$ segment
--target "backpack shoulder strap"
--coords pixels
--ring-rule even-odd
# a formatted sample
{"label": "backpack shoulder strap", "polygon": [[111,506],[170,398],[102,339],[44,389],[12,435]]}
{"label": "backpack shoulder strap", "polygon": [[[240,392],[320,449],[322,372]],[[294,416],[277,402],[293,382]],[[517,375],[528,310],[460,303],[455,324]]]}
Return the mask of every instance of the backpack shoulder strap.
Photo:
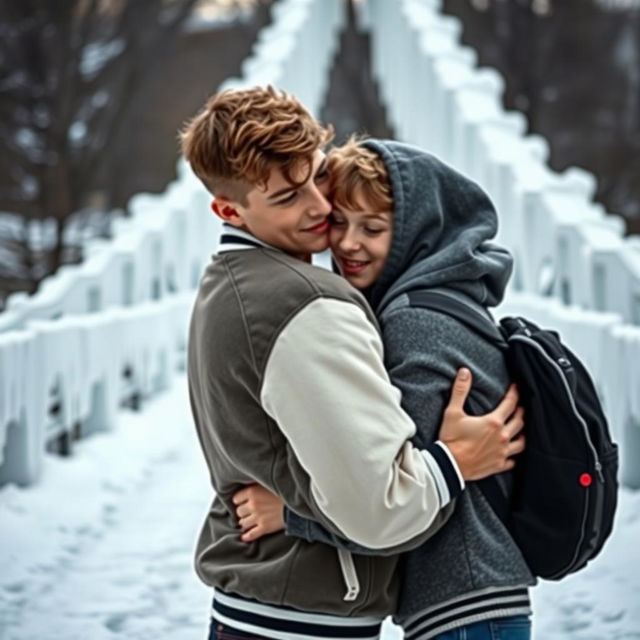
{"label": "backpack shoulder strap", "polygon": [[500,329],[491,319],[469,305],[452,296],[438,291],[428,290],[416,290],[408,293],[409,307],[422,307],[448,315],[462,323],[482,337],[503,349],[507,346],[505,339]]}

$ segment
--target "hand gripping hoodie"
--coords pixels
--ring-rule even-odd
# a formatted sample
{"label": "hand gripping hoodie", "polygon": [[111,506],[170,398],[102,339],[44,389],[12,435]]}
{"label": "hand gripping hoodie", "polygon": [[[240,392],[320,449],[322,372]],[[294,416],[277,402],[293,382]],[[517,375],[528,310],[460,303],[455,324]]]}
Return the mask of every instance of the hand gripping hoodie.
{"label": "hand gripping hoodie", "polygon": [[[420,448],[435,439],[449,395],[451,383],[458,368],[465,365],[473,371],[474,383],[467,407],[470,413],[487,413],[499,403],[510,382],[501,352],[455,319],[441,313],[408,306],[407,292],[426,289],[435,290],[454,296],[483,313],[501,301],[513,264],[508,252],[491,241],[498,229],[495,208],[480,187],[431,155],[411,146],[391,141],[367,140],[364,144],[381,155],[390,176],[394,200],[393,239],[388,259],[378,281],[364,293],[382,325],[386,367],[395,386],[402,390],[402,405],[418,426],[413,441]],[[468,489],[458,499],[453,516],[431,539],[403,556],[400,600],[395,620],[404,627],[406,639],[426,640],[446,631],[486,619],[531,613],[527,586],[536,583],[516,545],[475,484],[468,482]],[[366,554],[367,550],[335,537],[317,525],[287,513],[288,533],[345,547]],[[509,486],[509,474],[504,474],[504,485]]]}

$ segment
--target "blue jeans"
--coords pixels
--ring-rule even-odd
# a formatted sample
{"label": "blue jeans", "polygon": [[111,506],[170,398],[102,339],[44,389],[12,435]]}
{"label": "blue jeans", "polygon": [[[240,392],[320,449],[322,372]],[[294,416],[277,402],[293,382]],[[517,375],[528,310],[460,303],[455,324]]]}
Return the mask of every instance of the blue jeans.
{"label": "blue jeans", "polygon": [[530,640],[531,634],[531,622],[527,616],[511,616],[513,617],[495,618],[455,629],[438,635],[432,640]]}

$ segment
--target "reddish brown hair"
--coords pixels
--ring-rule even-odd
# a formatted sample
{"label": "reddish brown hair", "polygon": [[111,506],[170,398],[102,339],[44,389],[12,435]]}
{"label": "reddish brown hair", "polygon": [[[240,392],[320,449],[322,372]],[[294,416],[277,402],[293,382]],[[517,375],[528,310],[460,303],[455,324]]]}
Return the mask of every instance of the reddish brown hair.
{"label": "reddish brown hair", "polygon": [[[265,88],[258,87],[247,90],[227,90],[211,97],[200,112],[179,132],[182,152],[196,174],[210,192],[246,204],[246,194],[254,186],[265,187],[272,167],[278,167],[287,181],[296,186],[307,180],[312,168],[312,157],[315,151],[328,143],[333,135],[332,129],[324,127],[314,119],[295,97],[269,86]],[[306,177],[297,183],[290,177],[304,166],[307,170]]]}
{"label": "reddish brown hair", "polygon": [[374,213],[393,211],[392,189],[388,173],[380,156],[372,150],[362,145],[361,140],[356,137],[352,137],[343,145],[332,149],[328,155],[328,168],[331,184],[331,196],[333,204],[338,208],[353,210],[361,210],[363,206],[371,206]]}

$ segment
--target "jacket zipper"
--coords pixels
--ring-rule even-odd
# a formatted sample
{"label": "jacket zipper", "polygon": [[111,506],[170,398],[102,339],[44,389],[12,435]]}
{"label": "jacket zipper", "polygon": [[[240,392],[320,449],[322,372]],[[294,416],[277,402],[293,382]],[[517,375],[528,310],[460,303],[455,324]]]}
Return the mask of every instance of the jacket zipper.
{"label": "jacket zipper", "polygon": [[344,580],[347,590],[343,600],[349,602],[356,600],[360,592],[360,586],[354,562],[351,554],[349,551],[342,549],[337,549],[338,556]]}

